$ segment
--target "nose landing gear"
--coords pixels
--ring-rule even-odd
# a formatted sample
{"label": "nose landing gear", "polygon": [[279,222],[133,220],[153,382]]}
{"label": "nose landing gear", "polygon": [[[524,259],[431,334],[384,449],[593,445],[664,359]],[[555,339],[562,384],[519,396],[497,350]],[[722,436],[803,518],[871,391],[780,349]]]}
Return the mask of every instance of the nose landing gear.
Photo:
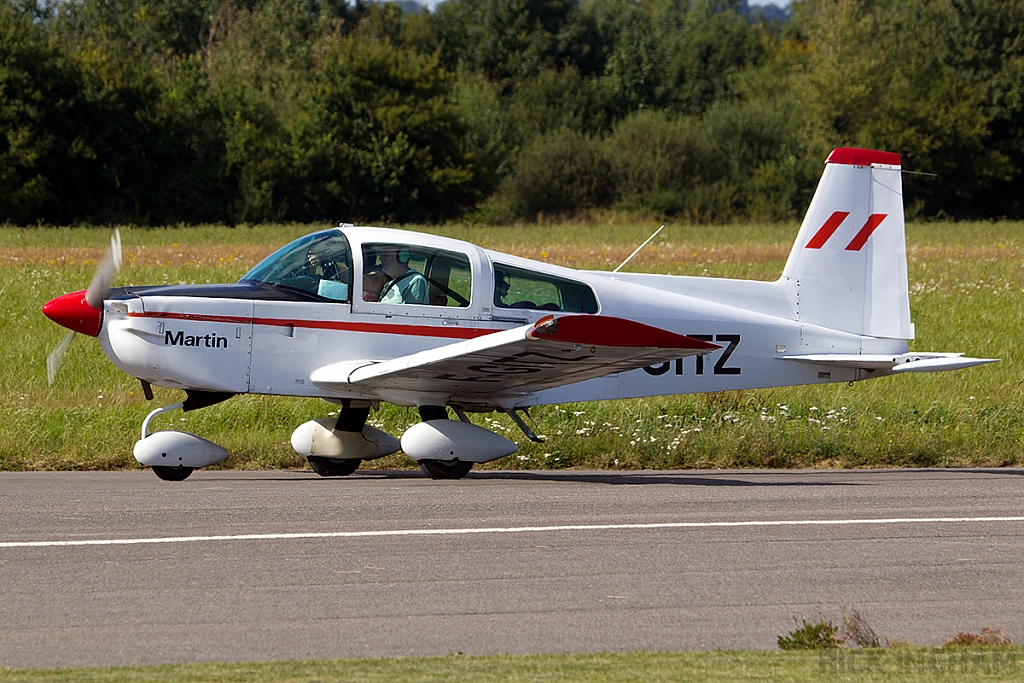
{"label": "nose landing gear", "polygon": [[228,457],[229,453],[223,448],[205,439],[189,433],[172,430],[168,430],[149,433],[149,426],[153,418],[163,413],[183,408],[185,403],[178,403],[153,410],[144,421],[142,427],[142,438],[136,442],[133,451],[135,458],[140,464],[151,467],[158,478],[167,481],[183,481],[196,469],[220,462]]}

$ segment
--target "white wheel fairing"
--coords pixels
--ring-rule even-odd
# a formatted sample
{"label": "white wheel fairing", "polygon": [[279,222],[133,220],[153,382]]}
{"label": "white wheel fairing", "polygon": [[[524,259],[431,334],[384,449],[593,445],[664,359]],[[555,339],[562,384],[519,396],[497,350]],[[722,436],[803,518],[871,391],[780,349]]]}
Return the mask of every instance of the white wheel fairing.
{"label": "white wheel fairing", "polygon": [[300,455],[331,458],[368,460],[386,456],[399,450],[400,442],[395,437],[369,425],[365,425],[361,432],[342,432],[333,430],[335,418],[322,418],[304,423],[294,430],[291,437],[292,448]]}
{"label": "white wheel fairing", "polygon": [[515,453],[519,448],[515,443],[499,435],[477,426],[466,422],[448,420],[433,420],[419,423],[409,428],[401,437],[402,450],[413,460],[437,460],[446,461],[457,460],[465,462],[484,463]]}
{"label": "white wheel fairing", "polygon": [[156,432],[136,442],[133,450],[134,456],[139,463],[146,466],[200,468],[215,464],[227,458],[229,454],[227,450],[207,440],[195,435],[178,431],[169,430]]}

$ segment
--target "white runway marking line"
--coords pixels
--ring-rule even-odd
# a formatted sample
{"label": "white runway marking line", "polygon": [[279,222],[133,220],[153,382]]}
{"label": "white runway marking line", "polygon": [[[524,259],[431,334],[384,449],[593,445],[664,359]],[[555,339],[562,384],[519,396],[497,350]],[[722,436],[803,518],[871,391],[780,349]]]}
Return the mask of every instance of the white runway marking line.
{"label": "white runway marking line", "polygon": [[976,517],[905,518],[817,520],[788,520],[766,521],[652,523],[574,525],[440,529],[419,529],[364,531],[289,533],[233,535],[81,540],[0,542],[0,548],[59,547],[159,544],[228,541],[314,539],[485,534],[506,533],[536,533],[562,531],[640,530],[669,529],[692,529],[746,527],[825,526],[856,525],[962,523],[983,522],[1024,522],[1024,516],[1008,517]]}

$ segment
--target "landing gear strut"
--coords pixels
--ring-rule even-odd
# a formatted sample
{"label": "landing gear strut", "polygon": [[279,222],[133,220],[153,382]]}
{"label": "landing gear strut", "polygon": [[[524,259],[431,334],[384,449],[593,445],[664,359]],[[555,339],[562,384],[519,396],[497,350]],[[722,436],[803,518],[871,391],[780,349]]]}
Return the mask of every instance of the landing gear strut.
{"label": "landing gear strut", "polygon": [[[474,463],[469,461],[428,459],[421,459],[417,462],[422,472],[434,480],[451,480],[464,478],[470,472]],[[446,406],[423,405],[418,407],[422,421],[443,420],[449,419]]]}

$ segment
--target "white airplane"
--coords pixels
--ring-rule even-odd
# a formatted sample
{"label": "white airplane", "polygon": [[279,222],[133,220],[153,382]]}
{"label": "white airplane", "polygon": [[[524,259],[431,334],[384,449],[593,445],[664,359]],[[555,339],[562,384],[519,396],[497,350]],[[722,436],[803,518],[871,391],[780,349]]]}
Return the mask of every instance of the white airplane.
{"label": "white airplane", "polygon": [[[466,413],[500,411],[510,416],[531,440],[539,440],[519,414],[536,405],[861,380],[899,373],[950,370],[993,362],[952,353],[907,353],[915,331],[910,315],[899,154],[842,147],[832,152],[780,279],[772,282],[569,269],[488,250],[463,241],[406,231],[346,225],[301,237],[267,257],[235,284],[110,288],[121,257],[117,234],[89,289],[55,298],[42,308],[47,317],[72,330],[97,337],[105,354],[122,370],[140,380],[148,399],[153,385],[185,390],[186,400],[150,412],[134,450],[135,458],[165,480],[183,480],[195,469],[221,462],[229,453],[209,440],[180,431],[148,431],[153,418],[169,409],[197,410],[243,393],[319,397],[340,407],[338,416],[309,421],[294,430],[290,443],[323,476],[348,475],[364,461],[402,450],[433,479],[458,479],[474,466],[515,453],[516,443],[469,422]],[[366,424],[369,412],[382,402],[417,407],[422,420],[397,438]],[[49,358],[51,380],[73,331]]]}

